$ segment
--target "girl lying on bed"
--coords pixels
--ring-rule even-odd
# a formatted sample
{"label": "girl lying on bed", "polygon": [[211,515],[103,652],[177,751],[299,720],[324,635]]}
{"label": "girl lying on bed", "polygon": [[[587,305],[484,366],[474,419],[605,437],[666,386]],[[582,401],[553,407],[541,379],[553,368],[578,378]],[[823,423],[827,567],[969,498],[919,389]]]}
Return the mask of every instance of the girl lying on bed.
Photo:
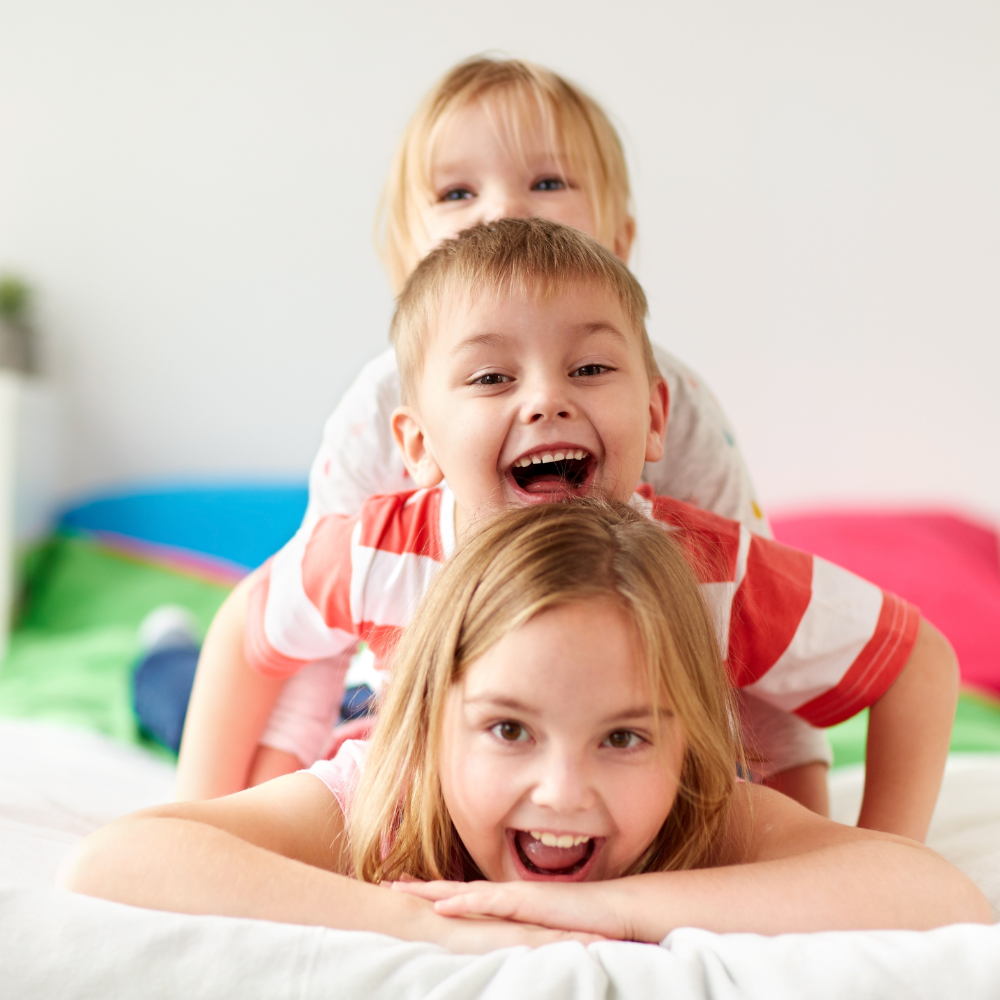
{"label": "girl lying on bed", "polygon": [[468,951],[598,937],[657,942],[679,925],[766,933],[843,928],[925,928],[960,921],[990,922],[990,907],[971,881],[933,852],[904,838],[835,824],[768,789],[737,780],[745,770],[731,698],[710,620],[678,543],[657,524],[626,506],[586,502],[532,506],[506,512],[465,543],[438,576],[396,650],[393,677],[370,744],[346,743],[335,759],[219,800],[163,805],[116,821],[86,839],[62,878],[71,890],[145,907],[374,931]]}

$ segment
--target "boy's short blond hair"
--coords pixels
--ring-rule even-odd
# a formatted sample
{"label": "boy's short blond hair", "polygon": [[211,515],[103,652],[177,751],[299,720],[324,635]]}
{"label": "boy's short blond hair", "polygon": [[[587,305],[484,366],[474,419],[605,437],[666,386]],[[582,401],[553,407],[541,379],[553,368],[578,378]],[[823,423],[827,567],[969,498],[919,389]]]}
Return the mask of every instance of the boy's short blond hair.
{"label": "boy's short blond hair", "polygon": [[426,96],[409,123],[396,149],[382,199],[377,244],[394,290],[398,292],[419,259],[415,234],[424,234],[423,211],[433,197],[431,175],[438,137],[455,114],[475,102],[482,102],[509,149],[519,154],[524,123],[533,120],[540,124],[556,161],[563,163],[588,197],[594,217],[596,237],[607,246],[613,246],[617,234],[630,219],[630,194],[628,173],[620,138],[604,111],[583,91],[551,71],[524,61],[476,57],[459,64],[447,73]]}
{"label": "boy's short blond hair", "polygon": [[561,291],[566,285],[578,282],[607,290],[619,301],[632,332],[639,340],[647,373],[651,380],[660,376],[645,326],[647,299],[637,279],[614,253],[590,236],[561,224],[537,218],[499,220],[474,227],[439,245],[417,264],[398,298],[390,330],[400,372],[403,402],[413,403],[421,375],[428,339],[446,301],[458,297],[469,298],[544,297]]}

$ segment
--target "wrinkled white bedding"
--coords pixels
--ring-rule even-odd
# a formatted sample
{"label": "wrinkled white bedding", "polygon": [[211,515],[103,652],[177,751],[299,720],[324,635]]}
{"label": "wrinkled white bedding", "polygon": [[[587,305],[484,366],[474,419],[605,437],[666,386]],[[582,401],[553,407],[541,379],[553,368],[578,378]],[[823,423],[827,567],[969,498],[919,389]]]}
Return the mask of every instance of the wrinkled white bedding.
{"label": "wrinkled white bedding", "polygon": [[[437,948],[371,935],[213,917],[192,917],[146,911],[67,894],[48,888],[60,862],[80,837],[113,816],[171,796],[172,768],[138,750],[119,746],[93,734],[5,721],[0,728],[0,992],[6,998],[217,998],[295,997],[301,1000],[347,997],[519,998],[669,997],[684,1000],[794,997],[961,997],[965,1000],[1000,997],[1000,927],[957,926],[927,933],[865,932],[781,936],[719,935],[687,928],[673,933],[661,947],[618,943],[551,946],[534,952],[516,948],[479,957],[453,956]],[[952,757],[931,835],[930,843],[971,875],[1000,910],[1000,757]],[[861,771],[836,771],[831,783],[835,816],[850,822],[860,799]]]}

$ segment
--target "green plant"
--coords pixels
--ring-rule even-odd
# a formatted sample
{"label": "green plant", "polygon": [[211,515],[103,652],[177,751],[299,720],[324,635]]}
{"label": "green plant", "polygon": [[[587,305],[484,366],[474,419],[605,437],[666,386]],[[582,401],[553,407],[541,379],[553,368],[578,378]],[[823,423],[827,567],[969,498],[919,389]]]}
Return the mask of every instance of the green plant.
{"label": "green plant", "polygon": [[28,326],[28,315],[32,294],[30,286],[18,277],[11,275],[0,276],[0,318],[13,325],[20,326]]}

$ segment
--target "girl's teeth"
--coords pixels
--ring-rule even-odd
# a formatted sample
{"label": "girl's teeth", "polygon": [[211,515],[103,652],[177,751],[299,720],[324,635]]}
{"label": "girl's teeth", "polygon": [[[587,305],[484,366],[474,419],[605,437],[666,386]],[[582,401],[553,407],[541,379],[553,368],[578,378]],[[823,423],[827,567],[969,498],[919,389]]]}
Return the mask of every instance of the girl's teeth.
{"label": "girl's teeth", "polygon": [[554,461],[554,456],[550,453],[543,454],[541,459],[542,463],[550,463]]}
{"label": "girl's teeth", "polygon": [[533,455],[531,459],[532,464],[542,464],[542,458],[537,455]]}
{"label": "girl's teeth", "polygon": [[565,453],[560,451],[561,452],[556,452],[553,456],[553,461],[558,462],[563,461],[566,457]]}
{"label": "girl's teeth", "polygon": [[588,842],[591,838],[586,835],[573,835],[567,834],[561,835],[557,835],[547,832],[529,831],[530,835],[536,840],[540,840],[543,845],[561,848],[570,848]]}

